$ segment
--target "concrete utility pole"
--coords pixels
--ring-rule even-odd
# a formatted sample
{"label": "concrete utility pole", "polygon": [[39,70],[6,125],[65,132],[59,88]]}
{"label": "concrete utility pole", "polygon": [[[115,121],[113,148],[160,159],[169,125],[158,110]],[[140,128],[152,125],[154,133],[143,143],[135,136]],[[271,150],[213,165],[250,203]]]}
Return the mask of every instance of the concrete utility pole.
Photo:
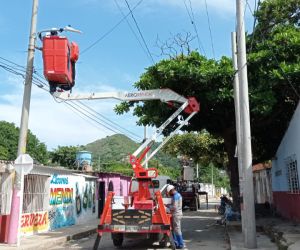
{"label": "concrete utility pole", "polygon": [[241,156],[243,164],[244,171],[244,175],[243,200],[245,224],[246,226],[244,229],[244,247],[249,248],[257,248],[256,231],[255,211],[254,204],[253,176],[252,169],[252,157],[251,140],[250,121],[249,102],[247,69],[246,50],[245,25],[244,24],[244,11],[245,5],[243,0],[236,0],[237,31],[238,55],[238,68],[240,87],[239,91],[240,95],[241,128]]}
{"label": "concrete utility pole", "polygon": [[[147,139],[147,126],[144,126],[144,141],[148,140]],[[148,167],[148,160],[145,165],[146,170]],[[145,157],[145,160],[147,160],[148,156],[148,152]]]}
{"label": "concrete utility pole", "polygon": [[[30,105],[31,91],[32,81],[33,67],[35,46],[36,34],[37,18],[38,4],[38,0],[33,0],[32,13],[29,41],[27,60],[27,65],[25,83],[24,90],[22,111],[20,129],[19,139],[18,146],[18,156],[26,153],[26,147],[28,127],[28,122]],[[23,189],[22,188],[24,183],[24,178],[23,171],[20,172],[16,171],[15,176],[15,180],[12,201],[10,221],[10,226],[8,234],[8,244],[15,244],[19,245],[20,227],[20,216],[22,212]]]}
{"label": "concrete utility pole", "polygon": [[213,170],[213,164],[211,163],[210,162],[211,166],[211,179],[212,193],[213,198],[215,195],[214,189],[214,185]]}
{"label": "concrete utility pole", "polygon": [[[239,86],[238,71],[237,57],[236,32],[232,32],[231,34],[232,50],[232,57],[233,65],[235,72],[233,85],[234,89],[234,99],[235,109],[236,129],[237,151],[238,163],[239,175],[240,197],[243,197],[243,188],[244,174],[242,162],[241,151],[241,131],[240,127],[241,123],[240,110]],[[244,210],[241,202],[242,230],[244,234],[245,225]]]}

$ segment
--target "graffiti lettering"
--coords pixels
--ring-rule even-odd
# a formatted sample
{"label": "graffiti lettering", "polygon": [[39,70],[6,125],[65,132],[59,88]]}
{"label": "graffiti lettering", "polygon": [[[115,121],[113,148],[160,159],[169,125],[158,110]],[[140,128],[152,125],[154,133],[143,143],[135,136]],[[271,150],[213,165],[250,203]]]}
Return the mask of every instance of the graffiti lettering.
{"label": "graffiti lettering", "polygon": [[22,214],[21,223],[21,231],[24,232],[31,232],[40,230],[47,229],[49,221],[48,220],[48,212],[42,212],[40,213]]}
{"label": "graffiti lettering", "polygon": [[50,205],[69,204],[73,202],[73,188],[51,188],[50,191]]}
{"label": "graffiti lettering", "polygon": [[68,178],[69,177],[58,177],[57,173],[56,175],[55,173],[52,177],[51,181],[49,182],[52,184],[67,184],[69,183]]}

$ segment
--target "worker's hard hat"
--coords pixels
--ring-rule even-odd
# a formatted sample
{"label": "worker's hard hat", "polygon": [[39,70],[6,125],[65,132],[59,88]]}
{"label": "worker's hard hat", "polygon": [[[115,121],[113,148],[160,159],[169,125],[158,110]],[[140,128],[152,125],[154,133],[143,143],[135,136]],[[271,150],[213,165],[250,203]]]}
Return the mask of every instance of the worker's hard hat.
{"label": "worker's hard hat", "polygon": [[172,190],[176,188],[174,186],[169,184],[167,187],[167,191],[168,193]]}

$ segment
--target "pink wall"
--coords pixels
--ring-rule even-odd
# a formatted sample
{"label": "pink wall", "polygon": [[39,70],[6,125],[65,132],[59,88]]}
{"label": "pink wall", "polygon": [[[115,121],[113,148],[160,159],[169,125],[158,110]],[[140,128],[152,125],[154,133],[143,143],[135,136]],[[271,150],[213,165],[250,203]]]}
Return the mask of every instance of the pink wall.
{"label": "pink wall", "polygon": [[295,221],[300,222],[300,208],[299,210],[300,204],[300,194],[296,194],[283,191],[276,191],[274,192],[273,193],[273,199],[276,210],[280,215],[288,219],[294,220]]}
{"label": "pink wall", "polygon": [[[126,196],[128,193],[129,181],[130,183],[131,177],[125,176],[115,173],[98,173],[98,181],[104,181],[105,183],[105,193],[107,194],[110,181],[111,182],[113,183],[113,187],[114,189],[115,195],[119,196],[121,195]],[[123,192],[123,194],[120,193],[121,189],[121,185],[122,186]]]}

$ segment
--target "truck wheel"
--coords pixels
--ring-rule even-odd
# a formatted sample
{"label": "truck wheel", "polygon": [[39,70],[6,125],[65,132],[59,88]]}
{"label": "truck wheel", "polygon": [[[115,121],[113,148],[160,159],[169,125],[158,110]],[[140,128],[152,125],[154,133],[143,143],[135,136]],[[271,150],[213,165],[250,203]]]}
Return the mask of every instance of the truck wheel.
{"label": "truck wheel", "polygon": [[197,199],[195,198],[191,201],[190,210],[193,211],[197,211]]}
{"label": "truck wheel", "polygon": [[158,242],[160,237],[160,234],[158,233],[150,233],[150,237],[149,235],[150,240],[154,242]]}
{"label": "truck wheel", "polygon": [[113,243],[115,247],[121,247],[123,242],[124,236],[122,233],[113,233],[111,234],[113,242]]}

